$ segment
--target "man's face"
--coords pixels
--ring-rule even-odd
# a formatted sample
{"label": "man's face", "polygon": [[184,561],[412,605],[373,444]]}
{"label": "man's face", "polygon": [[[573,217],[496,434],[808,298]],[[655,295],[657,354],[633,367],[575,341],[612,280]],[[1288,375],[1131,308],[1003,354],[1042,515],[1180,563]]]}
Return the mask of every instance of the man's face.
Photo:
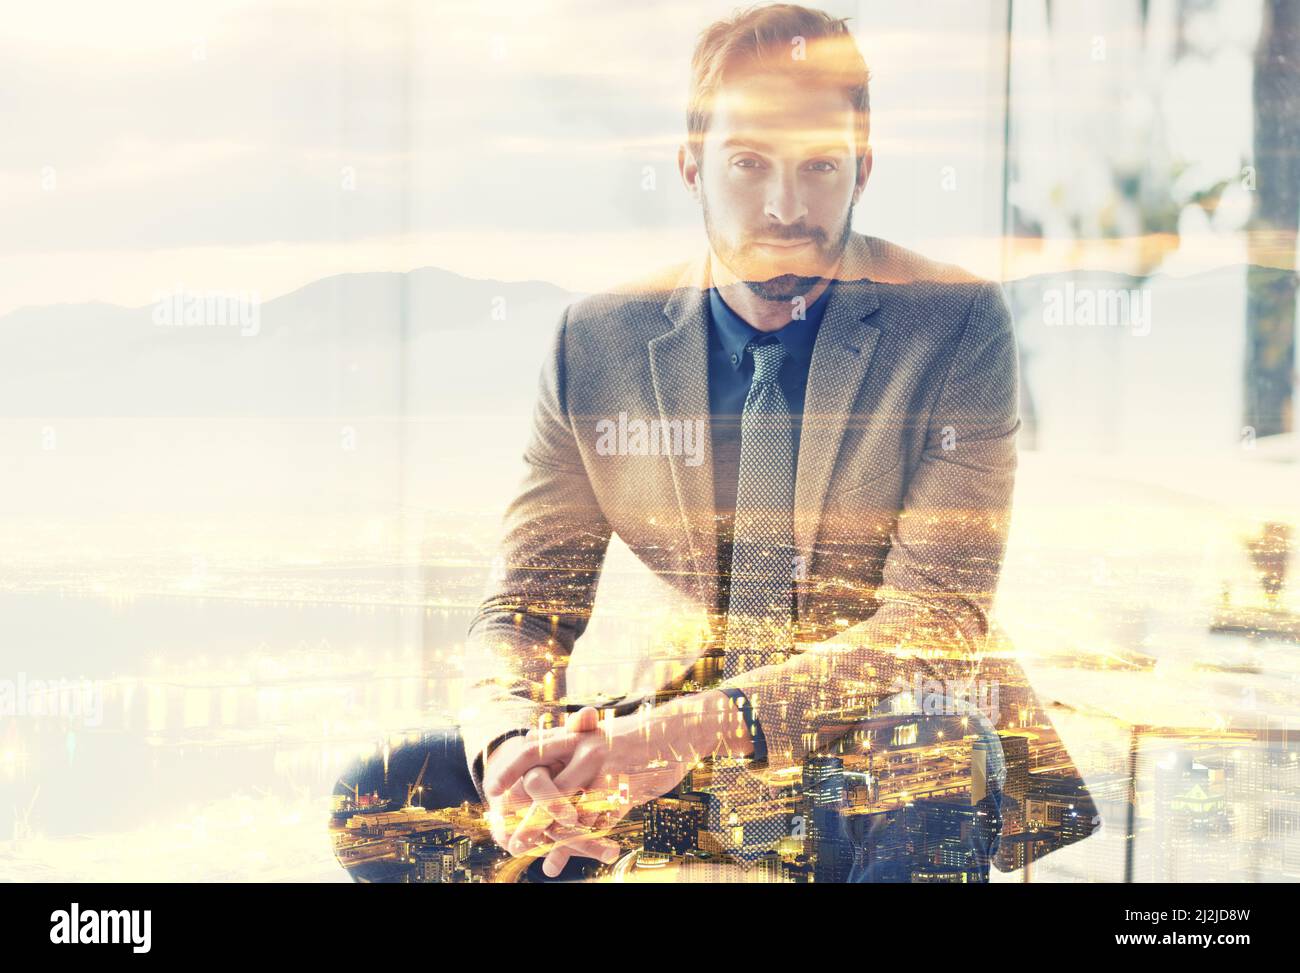
{"label": "man's face", "polygon": [[706,229],[713,251],[731,273],[765,301],[787,302],[812,290],[838,263],[851,230],[852,211],[870,170],[869,150],[861,166],[857,163],[853,107],[846,94],[836,88],[803,86],[777,75],[755,73],[724,84],[715,99],[699,167],[685,153],[682,175],[701,200]]}

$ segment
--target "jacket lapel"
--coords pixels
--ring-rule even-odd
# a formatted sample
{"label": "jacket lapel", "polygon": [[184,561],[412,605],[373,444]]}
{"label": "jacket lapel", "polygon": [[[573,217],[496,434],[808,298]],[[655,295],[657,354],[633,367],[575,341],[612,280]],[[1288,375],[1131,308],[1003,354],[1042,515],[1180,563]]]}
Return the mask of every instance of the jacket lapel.
{"label": "jacket lapel", "polygon": [[880,306],[875,286],[870,277],[870,247],[862,235],[852,234],[816,338],[809,373],[797,468],[795,499],[795,546],[805,558],[810,556],[820,525],[823,505],[836,464],[839,449],[879,337],[879,329],[863,322]]}
{"label": "jacket lapel", "polygon": [[692,571],[703,606],[713,606],[717,593],[717,554],[712,442],[708,390],[708,255],[698,258],[681,277],[663,309],[674,328],[648,342],[651,377],[661,421],[704,419],[704,456],[699,466],[688,466],[683,455],[670,455],[670,468],[683,532],[687,540]]}

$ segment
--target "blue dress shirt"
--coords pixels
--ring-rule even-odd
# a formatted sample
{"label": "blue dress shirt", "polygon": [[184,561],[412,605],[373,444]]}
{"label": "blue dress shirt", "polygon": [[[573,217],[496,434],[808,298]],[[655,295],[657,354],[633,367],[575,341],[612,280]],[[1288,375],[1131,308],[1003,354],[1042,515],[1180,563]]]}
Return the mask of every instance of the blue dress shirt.
{"label": "blue dress shirt", "polygon": [[[751,343],[781,342],[787,354],[778,379],[792,415],[796,468],[808,376],[816,338],[833,283],[806,310],[802,320],[793,320],[776,332],[763,332],[751,326],[729,307],[716,287],[709,290],[710,320],[708,383],[714,467],[714,496],[718,522],[719,612],[724,618],[728,609],[732,532],[738,483],[741,442],[741,418],[754,373],[753,360],[745,351]],[[762,763],[766,758],[766,747],[760,724],[754,719],[749,702],[739,689],[723,689],[741,708],[754,739],[753,763]]]}

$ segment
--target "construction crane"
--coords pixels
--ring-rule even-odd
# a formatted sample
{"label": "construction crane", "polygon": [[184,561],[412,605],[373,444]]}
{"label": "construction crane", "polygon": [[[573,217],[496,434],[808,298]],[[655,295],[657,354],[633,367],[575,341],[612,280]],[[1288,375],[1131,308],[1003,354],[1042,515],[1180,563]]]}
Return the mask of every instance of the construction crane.
{"label": "construction crane", "polygon": [[15,841],[25,840],[32,838],[34,833],[30,823],[31,814],[40,792],[40,785],[37,785],[25,811],[20,814],[17,805],[14,806],[15,818],[13,825],[13,837]]}
{"label": "construction crane", "polygon": [[407,785],[407,795],[405,804],[403,810],[423,809],[422,804],[417,806],[413,803],[413,798],[416,793],[422,790],[421,784],[429,763],[430,754],[426,753],[426,756],[418,774],[412,783]]}
{"label": "construction crane", "polygon": [[354,807],[359,807],[359,785],[355,784],[350,784],[340,778],[337,783],[342,785],[344,789],[351,792],[353,799],[353,803]]}

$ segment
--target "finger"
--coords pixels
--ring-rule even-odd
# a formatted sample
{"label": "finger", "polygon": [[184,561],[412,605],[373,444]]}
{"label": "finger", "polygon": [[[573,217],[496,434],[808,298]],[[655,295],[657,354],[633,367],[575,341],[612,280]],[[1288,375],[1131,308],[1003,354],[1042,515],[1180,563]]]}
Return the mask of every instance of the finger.
{"label": "finger", "polygon": [[548,856],[553,855],[558,851],[563,852],[568,857],[578,856],[595,859],[608,864],[616,860],[623,853],[617,842],[597,834],[554,828],[546,831],[546,837],[555,844]]}
{"label": "finger", "polygon": [[512,836],[512,841],[517,847],[524,848],[531,847],[542,840],[544,830],[563,813],[571,824],[576,820],[576,812],[566,799],[555,790],[551,775],[546,768],[536,767],[528,771],[521,780],[521,786],[532,799],[532,803]]}
{"label": "finger", "polygon": [[483,785],[485,795],[490,798],[503,794],[519,781],[523,774],[533,767],[566,760],[573,752],[579,738],[577,734],[561,731],[558,735],[531,739],[517,737],[506,743],[517,742],[522,745],[508,746],[504,745],[493,753],[484,772]]}
{"label": "finger", "polygon": [[503,796],[497,799],[503,814],[505,826],[511,830],[515,828],[531,808],[533,801],[520,780],[514,783]]}
{"label": "finger", "polygon": [[563,726],[557,727],[532,727],[526,735],[524,739],[533,740],[541,739],[545,740],[557,734],[562,734],[566,732],[590,732],[599,728],[600,714],[598,709],[589,706],[582,708],[578,711],[565,714]]}
{"label": "finger", "polygon": [[548,877],[555,878],[562,872],[572,856],[564,846],[557,846],[548,853],[543,863],[543,871]]}
{"label": "finger", "polygon": [[589,748],[577,754],[554,779],[555,786],[562,793],[574,793],[581,789],[588,789],[596,779],[603,764],[605,753],[596,748]]}
{"label": "finger", "polygon": [[543,805],[534,801],[518,825],[511,837],[510,850],[516,854],[529,850],[541,841],[545,830],[554,820]]}
{"label": "finger", "polygon": [[494,803],[496,810],[491,830],[493,837],[502,848],[514,857],[527,851],[536,844],[537,840],[514,842],[514,836],[520,823],[526,817],[525,810],[531,808],[532,800],[523,788],[522,783],[518,783]]}
{"label": "finger", "polygon": [[516,854],[510,846],[511,843],[512,831],[510,827],[498,818],[491,826],[490,830],[494,841],[505,851],[513,856]]}
{"label": "finger", "polygon": [[586,791],[579,791],[579,796],[573,801],[577,809],[578,818],[577,827],[590,829],[595,827],[597,822],[601,820],[603,812],[595,808],[596,798],[587,798]]}
{"label": "finger", "polygon": [[588,732],[596,730],[599,725],[599,711],[593,707],[583,707],[578,712],[566,715],[566,727],[578,732]]}
{"label": "finger", "polygon": [[555,785],[552,774],[541,768],[534,768],[524,775],[522,783],[525,790],[534,800],[542,805],[553,819],[566,826],[574,826],[577,822],[577,812],[569,799],[570,795],[561,792]]}
{"label": "finger", "polygon": [[595,859],[608,864],[616,860],[623,852],[617,842],[588,831],[566,828],[557,825],[547,829],[546,836],[555,842],[557,848],[565,850],[571,855],[578,855]]}

